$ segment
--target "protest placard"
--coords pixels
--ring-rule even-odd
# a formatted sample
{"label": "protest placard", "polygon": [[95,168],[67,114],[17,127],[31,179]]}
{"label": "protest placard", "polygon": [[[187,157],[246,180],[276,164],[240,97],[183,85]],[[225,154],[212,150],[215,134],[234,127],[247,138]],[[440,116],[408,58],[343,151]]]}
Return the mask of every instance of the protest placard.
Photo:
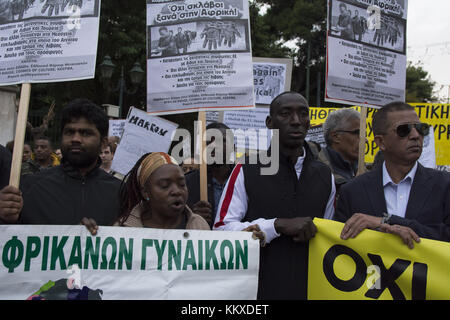
{"label": "protest placard", "polygon": [[112,163],[111,169],[124,175],[129,172],[142,155],[149,152],[168,152],[171,144],[172,138],[178,125],[164,119],[150,115],[143,111],[132,107],[129,112],[126,120],[123,133]]}
{"label": "protest placard", "polygon": [[253,57],[253,73],[255,101],[257,104],[255,109],[243,110],[224,111],[217,114],[208,113],[208,118],[209,122],[218,121],[222,122],[232,129],[235,136],[235,144],[238,149],[262,150],[266,150],[270,144],[271,134],[270,130],[265,126],[265,121],[269,113],[269,106],[274,98],[283,92],[290,89],[291,84],[292,64],[292,59],[266,58]]}
{"label": "protest placard", "polygon": [[248,0],[202,0],[195,2],[176,2],[169,0],[148,0],[147,5],[147,36],[148,40],[147,57],[148,78],[147,111],[152,114],[167,114],[213,110],[236,109],[254,108],[253,93],[253,82],[251,64],[252,59],[251,52]]}
{"label": "protest placard", "polygon": [[406,32],[408,0],[381,0],[377,1],[357,0],[329,0],[328,5],[327,60],[327,65],[325,101],[347,104],[380,107],[392,101],[405,101],[406,73]]}
{"label": "protest placard", "polygon": [[270,130],[266,127],[266,119],[269,114],[269,107],[259,106],[256,109],[241,111],[228,111],[224,112],[224,116],[223,123],[229,127],[233,131],[235,138],[235,144],[237,149],[263,150],[267,150],[270,145],[271,134]]}
{"label": "protest placard", "polygon": [[315,218],[314,223],[319,230],[309,243],[308,299],[313,300],[444,300],[450,299],[450,292],[446,286],[450,281],[450,258],[448,254],[450,247],[450,243],[421,238],[420,243],[415,243],[412,250],[407,247],[399,236],[366,229],[353,239],[343,240],[339,237],[345,224],[337,222]]}
{"label": "protest placard", "polygon": [[126,300],[130,299],[143,300],[153,299],[164,300],[202,300],[206,299],[225,300],[235,300],[256,299],[259,263],[259,241],[252,239],[252,232],[221,232],[193,230],[170,230],[146,228],[111,227],[100,227],[96,236],[92,236],[84,226],[0,226],[0,251],[2,259],[0,265],[0,300],[38,300],[42,299],[85,300]]}
{"label": "protest placard", "polygon": [[254,83],[255,103],[257,104],[270,105],[273,99],[284,91],[290,90],[291,85],[292,63],[293,65],[292,59],[265,58],[253,57],[253,75]]}
{"label": "protest placard", "polygon": [[100,9],[100,0],[76,2],[80,5],[73,5],[68,1],[64,1],[65,5],[58,2],[2,0],[0,4],[0,85],[23,83],[37,83],[76,80],[94,78],[98,37]]}
{"label": "protest placard", "polygon": [[126,119],[121,119],[117,120],[109,120],[109,131],[108,135],[111,136],[115,136],[121,138],[122,134],[123,134],[124,128],[126,121]]}
{"label": "protest placard", "polygon": [[311,126],[309,130],[305,139],[307,141],[311,141],[316,143],[320,145],[321,148],[325,148],[326,144],[324,136],[323,126],[324,125],[320,124],[319,125]]}

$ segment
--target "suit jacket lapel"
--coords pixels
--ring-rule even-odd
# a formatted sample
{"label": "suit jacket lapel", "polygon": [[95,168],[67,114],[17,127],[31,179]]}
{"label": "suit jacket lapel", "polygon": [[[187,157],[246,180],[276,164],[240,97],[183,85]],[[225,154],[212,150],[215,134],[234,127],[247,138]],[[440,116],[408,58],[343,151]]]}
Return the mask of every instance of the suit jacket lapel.
{"label": "suit jacket lapel", "polygon": [[382,173],[382,166],[379,166],[372,171],[366,174],[368,179],[365,180],[364,185],[367,195],[373,211],[371,212],[366,213],[377,216],[382,216],[384,212],[387,212],[386,199],[385,201],[384,193]]}
{"label": "suit jacket lapel", "polygon": [[424,205],[432,190],[432,186],[428,180],[432,177],[425,171],[423,166],[418,162],[418,167],[414,178],[409,197],[406,212],[404,218],[413,219],[421,212]]}

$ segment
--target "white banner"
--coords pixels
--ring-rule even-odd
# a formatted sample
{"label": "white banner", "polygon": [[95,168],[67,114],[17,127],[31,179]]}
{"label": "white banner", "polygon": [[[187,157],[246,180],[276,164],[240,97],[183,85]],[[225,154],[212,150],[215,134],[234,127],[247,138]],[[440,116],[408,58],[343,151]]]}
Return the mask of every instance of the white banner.
{"label": "white banner", "polygon": [[99,28],[100,0],[83,1],[81,6],[73,5],[68,1],[30,1],[0,0],[0,86],[21,83],[33,83],[67,81],[94,78]]}
{"label": "white banner", "polygon": [[197,231],[191,230],[168,230],[144,228],[110,227],[100,227],[97,236],[92,236],[84,226],[0,226],[0,251],[2,259],[0,266],[0,300],[55,299],[71,300],[128,299],[144,300],[148,299],[193,300],[235,300],[256,299],[259,263],[259,241],[253,239],[250,232]]}
{"label": "white banner", "polygon": [[160,0],[147,0],[147,36],[148,40],[147,57],[147,71],[148,95],[147,112],[154,114],[166,114],[190,112],[201,110],[244,109],[254,108],[253,93],[252,62],[248,0],[188,0],[182,1]]}
{"label": "white banner", "polygon": [[121,139],[113,159],[111,169],[124,175],[130,171],[141,156],[149,152],[168,152],[171,144],[172,138],[179,124],[173,123],[164,119],[150,115],[143,111],[132,107],[128,114]]}
{"label": "white banner", "polygon": [[406,73],[406,50],[407,0],[328,0],[327,70],[325,101],[354,105],[364,105],[374,107],[380,107],[392,101],[405,101]]}

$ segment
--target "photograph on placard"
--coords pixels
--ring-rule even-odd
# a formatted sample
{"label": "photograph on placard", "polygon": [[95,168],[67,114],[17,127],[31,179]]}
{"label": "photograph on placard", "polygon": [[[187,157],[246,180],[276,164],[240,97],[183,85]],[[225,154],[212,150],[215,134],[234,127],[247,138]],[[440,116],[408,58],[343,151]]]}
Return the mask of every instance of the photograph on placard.
{"label": "photograph on placard", "polygon": [[363,7],[353,5],[343,1],[334,1],[332,4],[332,10],[330,18],[330,26],[331,36],[339,37],[345,40],[354,41],[375,46],[382,48],[404,53],[406,49],[406,21],[400,17],[393,16],[389,15],[384,12],[380,12],[380,28],[370,28],[371,17],[374,13],[368,9],[367,4]]}
{"label": "photograph on placard", "polygon": [[40,17],[56,17],[54,18],[71,17],[75,15],[81,17],[92,16],[96,16],[99,9],[99,0],[78,1],[74,0],[5,0],[0,0],[0,24],[5,24],[13,22],[18,22]]}

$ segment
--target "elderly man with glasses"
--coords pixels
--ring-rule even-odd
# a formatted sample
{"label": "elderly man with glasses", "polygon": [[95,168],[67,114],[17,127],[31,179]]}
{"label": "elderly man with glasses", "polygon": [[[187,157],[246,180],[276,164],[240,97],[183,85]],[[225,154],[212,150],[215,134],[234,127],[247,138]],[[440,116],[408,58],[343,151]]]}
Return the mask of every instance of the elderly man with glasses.
{"label": "elderly man with glasses", "polygon": [[384,153],[384,163],[372,171],[356,178],[342,187],[334,219],[346,223],[341,234],[342,239],[354,238],[365,229],[372,229],[399,235],[408,247],[413,248],[415,242],[419,242],[421,237],[437,240],[450,242],[450,174],[424,167],[417,161],[421,155],[424,137],[429,131],[429,125],[421,123],[413,107],[403,102],[393,102],[383,107],[374,115],[372,124],[376,143]]}
{"label": "elderly man with glasses", "polygon": [[359,142],[360,124],[360,113],[353,109],[341,109],[331,112],[323,126],[324,134],[324,138],[327,146],[320,151],[318,159],[330,167],[334,176],[337,191],[343,185],[355,177],[358,169]]}

